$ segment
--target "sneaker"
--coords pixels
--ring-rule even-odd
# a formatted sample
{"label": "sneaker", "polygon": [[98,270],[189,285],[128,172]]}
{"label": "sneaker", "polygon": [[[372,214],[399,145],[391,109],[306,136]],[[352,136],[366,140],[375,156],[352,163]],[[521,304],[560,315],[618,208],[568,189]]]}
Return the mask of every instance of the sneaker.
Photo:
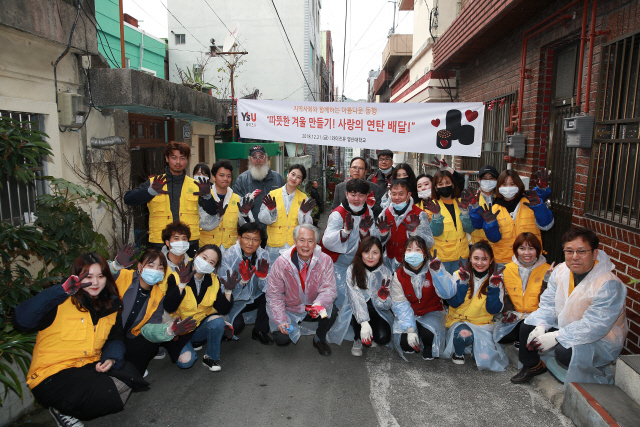
{"label": "sneaker", "polygon": [[430,354],[428,355],[423,353],[422,358],[422,359],[426,361],[430,361],[434,360],[434,357]]}
{"label": "sneaker", "polygon": [[197,346],[199,347],[194,347],[194,351],[199,351],[204,347],[202,346]]}
{"label": "sneaker", "polygon": [[145,370],[145,372],[143,376],[143,378],[147,377],[149,373],[148,370]]}
{"label": "sneaker", "polygon": [[352,347],[351,352],[352,355],[357,357],[362,356],[363,353],[362,348],[363,350],[363,345],[361,340],[357,339],[355,339]]}
{"label": "sneaker", "polygon": [[511,382],[515,384],[519,384],[528,383],[534,377],[543,374],[547,371],[546,365],[541,360],[536,366],[532,367],[523,367],[520,372],[511,378]]}
{"label": "sneaker", "polygon": [[211,371],[216,372],[221,370],[221,366],[220,365],[219,360],[214,360],[209,357],[209,356],[205,355],[203,358],[203,364]]}
{"label": "sneaker", "polygon": [[163,359],[166,355],[166,350],[162,347],[160,347],[156,355],[155,357],[154,355],[154,359],[159,360],[159,359]]}
{"label": "sneaker", "polygon": [[464,355],[460,356],[453,354],[452,357],[453,364],[462,365],[466,362],[465,361]]}
{"label": "sneaker", "polygon": [[61,414],[59,411],[50,406],[49,411],[59,427],[84,427],[84,425],[81,421],[76,418],[66,415]]}

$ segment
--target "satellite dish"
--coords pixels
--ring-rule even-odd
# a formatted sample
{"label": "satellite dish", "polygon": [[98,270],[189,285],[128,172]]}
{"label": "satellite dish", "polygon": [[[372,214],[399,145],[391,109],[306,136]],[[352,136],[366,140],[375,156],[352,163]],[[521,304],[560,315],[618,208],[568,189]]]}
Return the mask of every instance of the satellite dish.
{"label": "satellite dish", "polygon": [[239,23],[235,23],[232,27],[230,32],[225,39],[223,46],[223,52],[231,52],[234,47],[238,45],[237,39],[239,35]]}

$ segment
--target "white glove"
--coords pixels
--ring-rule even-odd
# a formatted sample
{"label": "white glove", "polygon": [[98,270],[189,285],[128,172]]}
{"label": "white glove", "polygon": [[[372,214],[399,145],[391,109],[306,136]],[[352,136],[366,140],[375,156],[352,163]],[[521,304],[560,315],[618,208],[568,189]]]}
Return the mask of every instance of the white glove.
{"label": "white glove", "polygon": [[535,328],[529,335],[527,341],[527,345],[534,339],[544,334],[545,334],[545,327],[540,325]]}
{"label": "white glove", "polygon": [[188,284],[189,283],[178,283],[178,286],[180,290],[184,290],[185,288]]}
{"label": "white glove", "polygon": [[363,344],[368,346],[371,345],[372,341],[372,329],[370,326],[368,321],[363,321],[361,324],[361,328],[360,337]]}
{"label": "white glove", "polygon": [[555,332],[550,332],[543,334],[536,338],[532,341],[531,346],[535,348],[539,352],[545,352],[549,350],[558,344],[556,338],[558,335],[558,331],[553,331]]}
{"label": "white glove", "polygon": [[421,350],[420,349],[420,344],[419,339],[417,334],[413,332],[409,332],[407,335],[407,339],[408,343],[411,347],[417,351]]}

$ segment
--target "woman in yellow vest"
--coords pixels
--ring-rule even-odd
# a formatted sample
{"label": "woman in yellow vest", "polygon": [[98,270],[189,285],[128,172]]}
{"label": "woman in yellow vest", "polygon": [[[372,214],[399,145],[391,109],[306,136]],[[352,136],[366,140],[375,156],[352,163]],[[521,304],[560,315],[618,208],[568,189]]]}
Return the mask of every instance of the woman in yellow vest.
{"label": "woman in yellow vest", "polygon": [[[210,172],[207,164],[199,163],[194,169],[194,179],[203,178],[207,180],[211,177],[212,185],[211,193],[218,206],[217,215],[211,215],[199,206],[200,220],[200,247],[210,244],[216,244],[220,249],[222,254],[237,242],[237,228],[245,223],[243,216],[239,215],[239,208],[240,198],[231,188],[233,166],[226,160],[220,160],[213,164]],[[249,211],[249,219],[253,221],[253,214]]]}
{"label": "woman in yellow vest", "polygon": [[[479,188],[477,195],[478,200],[478,204],[472,207],[475,208],[486,205],[489,210],[493,204],[495,196],[497,183],[497,178],[499,177],[499,173],[492,165],[486,165],[479,169],[477,181]],[[482,240],[487,240],[484,230],[482,228],[484,221],[483,219],[475,209],[470,209],[469,212],[472,223],[474,227],[474,231],[471,234],[471,242],[474,244]]]}
{"label": "woman in yellow vest", "polygon": [[[16,307],[13,320],[16,330],[24,333],[38,331],[32,361],[27,377],[27,384],[40,404],[48,406],[51,414],[59,425],[75,425],[79,419],[90,419],[122,410],[131,390],[131,383],[126,384],[116,377],[125,365],[122,320],[120,312],[122,305],[116,285],[106,260],[100,254],[88,253],[77,258],[71,268],[71,276],[61,285],[54,285]],[[148,385],[132,367],[132,376],[142,384]]]}
{"label": "woman in yellow vest", "polygon": [[430,215],[430,227],[435,240],[435,245],[432,249],[437,251],[437,256],[441,261],[446,271],[451,275],[457,269],[458,263],[467,259],[469,255],[469,245],[466,233],[471,233],[474,229],[468,211],[468,203],[462,203],[467,199],[456,200],[460,192],[457,182],[448,170],[440,170],[433,177],[432,198],[423,201],[423,205]]}
{"label": "woman in yellow vest", "polygon": [[541,230],[549,230],[554,224],[553,214],[542,201],[536,189],[525,191],[524,185],[516,171],[506,170],[501,173],[497,181],[498,192],[495,196],[494,204],[490,209],[481,205],[474,211],[484,219],[482,227],[493,249],[498,266],[503,266],[510,262],[513,254],[513,243],[518,235],[525,232],[531,232],[541,241]]}
{"label": "woman in yellow vest", "polygon": [[496,324],[494,332],[494,342],[501,344],[514,343],[515,347],[519,349],[519,333],[521,324],[530,314],[538,309],[541,294],[544,292],[553,269],[546,261],[545,257],[541,254],[542,248],[540,240],[532,233],[527,232],[519,235],[514,242],[512,262],[507,264],[504,271],[505,305],[501,323]]}
{"label": "woman in yellow vest", "polygon": [[448,300],[449,308],[445,325],[448,329],[446,347],[442,357],[451,357],[453,362],[459,365],[465,363],[464,354],[473,352],[478,369],[488,369],[494,371],[503,371],[508,364],[508,360],[501,346],[495,344],[493,338],[493,316],[502,311],[504,291],[501,285],[503,279],[499,271],[495,270],[495,263],[490,245],[485,240],[471,246],[469,261],[456,272],[448,279],[456,282],[457,292],[455,296]]}
{"label": "woman in yellow vest", "polygon": [[292,247],[294,244],[293,231],[297,225],[305,223],[312,224],[313,220],[310,213],[315,205],[315,201],[296,188],[306,179],[306,168],[300,164],[295,164],[290,167],[286,180],[286,184],[282,187],[272,191],[263,198],[261,207],[258,216],[258,220],[267,226],[267,242],[266,249],[272,266],[280,254],[280,250]]}
{"label": "woman in yellow vest", "polygon": [[[225,323],[222,316],[229,312],[233,304],[232,291],[240,280],[236,275],[232,275],[225,280],[216,276],[217,268],[222,257],[220,250],[216,245],[205,245],[197,251],[192,264],[181,266],[167,279],[167,290],[164,301],[164,309],[175,318],[186,319],[192,317],[196,323],[196,330],[180,336],[175,340],[164,345],[172,361],[182,368],[190,368],[198,358],[194,347],[206,344],[206,351],[202,363],[211,371],[220,371],[220,345],[225,329]],[[225,286],[224,291],[220,285],[221,281]]]}

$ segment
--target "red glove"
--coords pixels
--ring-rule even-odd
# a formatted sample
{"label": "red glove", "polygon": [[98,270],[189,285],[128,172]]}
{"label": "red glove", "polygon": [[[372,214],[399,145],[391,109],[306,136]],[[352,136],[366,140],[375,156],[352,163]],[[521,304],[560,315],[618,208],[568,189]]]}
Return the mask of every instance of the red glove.
{"label": "red glove", "polygon": [[136,261],[132,259],[135,255],[135,246],[130,243],[122,247],[115,259],[115,260],[122,268],[127,268],[134,264]]}
{"label": "red glove", "polygon": [[442,263],[440,262],[442,261],[437,258],[437,249],[434,249],[433,259],[430,262],[430,264],[429,268],[435,271],[438,271],[440,268]]}
{"label": "red glove", "polygon": [[268,194],[263,198],[262,203],[264,205],[271,211],[277,208],[276,203],[276,202],[270,194]]}
{"label": "red glove", "polygon": [[369,216],[365,216],[363,215],[361,220],[359,224],[359,228],[362,235],[366,235],[371,227],[373,225],[374,221],[373,217]]}
{"label": "red glove", "polygon": [[181,284],[188,284],[193,277],[195,273],[192,269],[192,262],[190,262],[186,265],[182,264],[175,270],[178,274],[179,278]]}
{"label": "red glove", "polygon": [[486,205],[479,207],[478,213],[482,216],[486,223],[490,223],[497,219],[497,215],[500,211],[501,210],[497,210],[494,214],[489,207],[488,209],[487,205]]}
{"label": "red glove", "polygon": [[528,207],[540,205],[542,202],[539,196],[536,191],[532,190],[528,190],[523,193],[523,194],[529,201],[529,203],[522,203]]}
{"label": "red glove", "polygon": [[259,259],[257,263],[257,267],[255,271],[256,276],[262,279],[266,278],[268,274],[269,270],[269,262],[265,259]]}
{"label": "red glove", "polygon": [[380,215],[376,221],[376,225],[381,234],[382,235],[386,235],[390,230],[390,226],[388,222],[387,224],[386,218],[381,215]]}
{"label": "red glove", "polygon": [[441,212],[439,204],[435,203],[431,198],[427,198],[423,203],[424,208],[428,210],[434,214],[437,214]]}
{"label": "red glove", "polygon": [[476,194],[466,189],[462,191],[462,193],[461,198],[459,203],[459,207],[462,209],[468,209],[470,205],[472,206],[478,203],[479,202],[477,194]]}
{"label": "red glove", "polygon": [[174,320],[170,327],[175,337],[176,336],[183,335],[188,333],[194,330],[197,326],[197,322],[190,316],[183,320],[181,322],[179,318],[174,319]]}
{"label": "red glove", "polygon": [[87,272],[78,277],[79,276],[71,275],[62,285],[64,290],[67,295],[72,295],[76,294],[78,290],[91,286],[93,284],[90,282],[82,282],[82,280],[86,278],[89,273]]}
{"label": "red glove", "polygon": [[389,286],[390,284],[390,279],[384,279],[382,282],[381,286],[378,291],[377,295],[382,301],[386,301],[390,294]]}
{"label": "red glove", "polygon": [[237,271],[232,271],[234,272],[230,273],[227,271],[227,276],[226,280],[222,275],[218,277],[219,281],[224,287],[225,291],[228,290],[233,291],[237,285],[240,281],[240,279],[239,275]]}
{"label": "red glove", "polygon": [[199,196],[204,196],[211,195],[211,185],[210,181],[204,179],[199,177],[195,182],[198,186],[199,190],[198,192],[194,192],[193,194]]}
{"label": "red glove", "polygon": [[549,187],[549,180],[551,173],[552,172],[547,172],[547,170],[543,168],[544,169],[540,169],[537,173],[537,186],[542,189],[545,188]]}
{"label": "red glove", "polygon": [[305,309],[312,318],[319,318],[317,317],[326,318],[327,316],[326,309],[323,307],[319,305],[307,305],[306,304]]}
{"label": "red glove", "polygon": [[464,267],[462,263],[462,262],[459,261],[459,269],[458,273],[460,281],[464,282],[468,282],[470,279],[470,274]]}
{"label": "red glove", "polygon": [[312,210],[313,208],[316,204],[315,200],[311,198],[306,199],[303,203],[302,202],[299,209],[305,214]]}
{"label": "red glove", "polygon": [[245,284],[249,282],[256,271],[256,267],[251,267],[250,264],[249,260],[245,260],[240,263],[239,267],[239,271],[242,279],[243,284]]}
{"label": "red glove", "polygon": [[493,275],[491,276],[489,280],[490,284],[494,286],[499,286],[502,282],[503,284],[503,278],[502,271],[504,270],[504,266],[500,268],[495,270]]}
{"label": "red glove", "polygon": [[516,322],[517,317],[513,312],[509,313],[510,312],[504,312],[503,314],[502,321],[503,325],[505,323],[513,323],[515,320]]}
{"label": "red glove", "polygon": [[404,223],[405,223],[405,227],[410,233],[415,231],[419,225],[420,224],[420,220],[418,215],[414,213],[412,213],[406,217]]}
{"label": "red glove", "polygon": [[154,191],[158,194],[168,194],[168,191],[164,190],[163,187],[166,183],[166,177],[162,175],[160,176],[155,176],[151,185],[152,190]]}
{"label": "red glove", "polygon": [[373,207],[375,204],[375,199],[374,192],[372,191],[370,191],[367,197],[367,198],[366,202],[369,207]]}

